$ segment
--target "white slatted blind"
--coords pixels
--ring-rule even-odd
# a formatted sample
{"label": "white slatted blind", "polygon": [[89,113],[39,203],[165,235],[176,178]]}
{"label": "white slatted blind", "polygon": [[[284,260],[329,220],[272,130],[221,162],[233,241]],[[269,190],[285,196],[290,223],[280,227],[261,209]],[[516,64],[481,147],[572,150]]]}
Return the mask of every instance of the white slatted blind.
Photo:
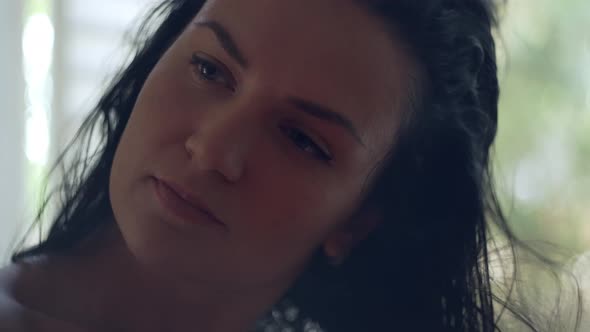
{"label": "white slatted blind", "polygon": [[67,143],[79,125],[81,120],[88,112],[103,92],[106,84],[126,58],[130,49],[125,42],[125,35],[141,15],[154,5],[154,0],[56,0],[55,13],[56,36],[55,87],[55,98],[53,119],[54,145],[51,150],[56,153]]}

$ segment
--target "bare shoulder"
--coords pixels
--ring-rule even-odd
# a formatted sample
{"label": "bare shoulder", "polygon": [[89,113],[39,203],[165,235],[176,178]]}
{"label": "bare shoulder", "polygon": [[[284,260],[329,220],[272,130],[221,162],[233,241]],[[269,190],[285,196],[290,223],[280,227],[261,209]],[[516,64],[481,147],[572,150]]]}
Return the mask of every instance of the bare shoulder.
{"label": "bare shoulder", "polygon": [[21,266],[14,264],[0,268],[0,331],[29,332],[61,331],[68,332],[89,332],[86,330],[81,329],[70,324],[53,319],[29,307],[20,301],[15,295],[14,289],[22,280],[27,278],[25,269]]}
{"label": "bare shoulder", "polygon": [[0,331],[33,331],[26,323],[26,310],[14,297],[12,293],[12,287],[17,281],[19,273],[18,268],[13,265],[9,265],[0,269]]}

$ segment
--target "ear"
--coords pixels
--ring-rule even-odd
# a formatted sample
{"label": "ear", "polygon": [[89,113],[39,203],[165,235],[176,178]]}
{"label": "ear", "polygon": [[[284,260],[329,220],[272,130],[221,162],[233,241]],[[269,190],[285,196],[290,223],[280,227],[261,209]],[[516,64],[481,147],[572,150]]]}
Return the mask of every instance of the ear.
{"label": "ear", "polygon": [[325,254],[334,265],[338,265],[343,262],[355,246],[363,240],[381,223],[383,218],[375,207],[365,208],[353,215],[351,219],[337,228],[327,236],[323,243],[323,249]]}

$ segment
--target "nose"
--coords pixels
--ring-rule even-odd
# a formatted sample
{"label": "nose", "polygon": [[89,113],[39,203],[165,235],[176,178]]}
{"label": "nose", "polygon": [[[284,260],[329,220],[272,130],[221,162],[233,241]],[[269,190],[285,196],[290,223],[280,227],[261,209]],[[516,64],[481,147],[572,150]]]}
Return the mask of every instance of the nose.
{"label": "nose", "polygon": [[191,134],[185,141],[185,149],[192,165],[198,172],[212,172],[217,173],[223,177],[227,182],[236,182],[243,176],[246,166],[246,155],[248,152],[248,146],[252,140],[250,136],[248,126],[240,109],[229,110],[214,110],[208,111],[196,121],[195,127]]}

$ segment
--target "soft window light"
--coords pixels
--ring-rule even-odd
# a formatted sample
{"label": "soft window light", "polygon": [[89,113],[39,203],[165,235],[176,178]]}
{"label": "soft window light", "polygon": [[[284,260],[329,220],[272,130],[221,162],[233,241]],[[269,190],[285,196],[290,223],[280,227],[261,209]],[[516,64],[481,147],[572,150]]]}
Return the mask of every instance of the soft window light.
{"label": "soft window light", "polygon": [[48,14],[33,14],[26,21],[23,36],[23,56],[27,95],[25,152],[29,162],[39,165],[44,165],[47,161],[49,149],[49,120],[48,116],[51,106],[51,89],[50,70],[51,66],[54,40],[54,29]]}

